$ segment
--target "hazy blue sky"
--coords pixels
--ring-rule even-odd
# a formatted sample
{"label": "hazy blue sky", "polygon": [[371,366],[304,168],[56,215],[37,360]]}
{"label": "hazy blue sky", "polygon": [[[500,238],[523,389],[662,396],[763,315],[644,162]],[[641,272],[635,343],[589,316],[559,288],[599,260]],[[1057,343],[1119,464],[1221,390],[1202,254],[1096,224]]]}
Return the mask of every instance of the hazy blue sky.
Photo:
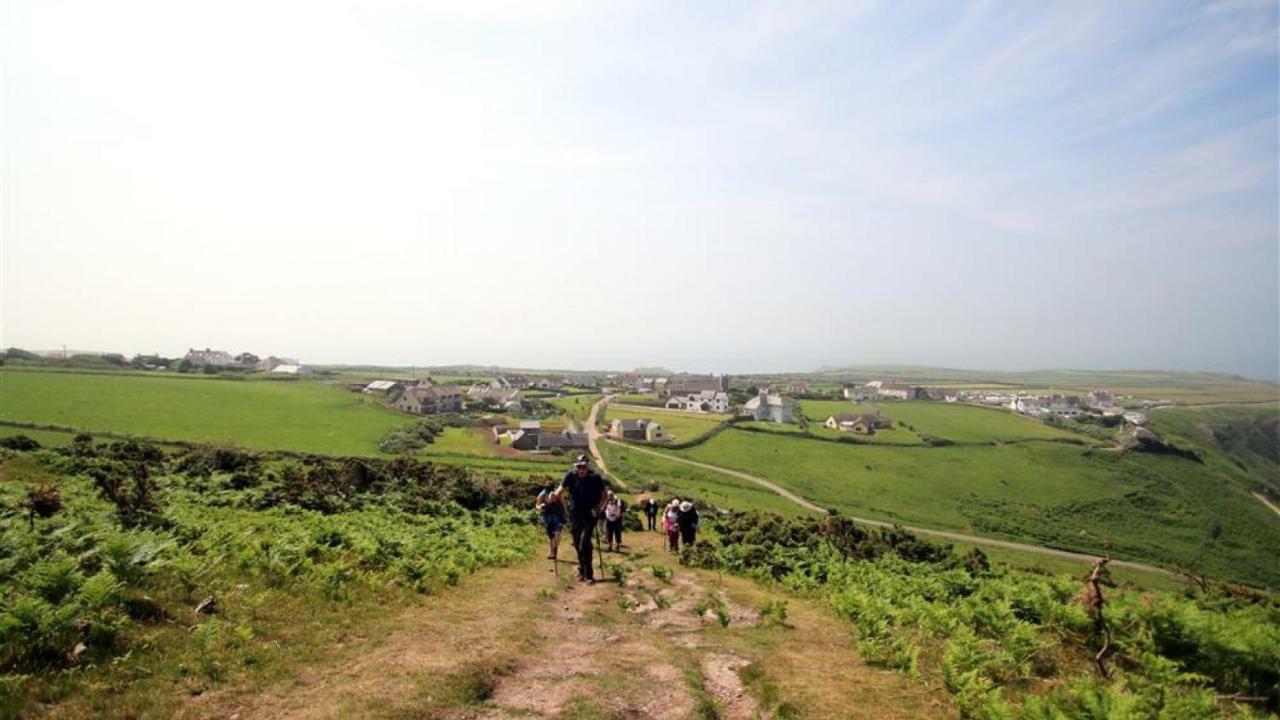
{"label": "hazy blue sky", "polygon": [[293,355],[312,362],[485,363],[592,368],[658,364],[693,370],[803,370],[826,364],[889,362],[990,368],[1125,367],[1220,370],[1272,378],[1280,374],[1280,222],[1277,217],[1277,19],[1275,2],[696,2],[325,3],[7,0],[3,16],[2,345],[180,353],[190,346]]}

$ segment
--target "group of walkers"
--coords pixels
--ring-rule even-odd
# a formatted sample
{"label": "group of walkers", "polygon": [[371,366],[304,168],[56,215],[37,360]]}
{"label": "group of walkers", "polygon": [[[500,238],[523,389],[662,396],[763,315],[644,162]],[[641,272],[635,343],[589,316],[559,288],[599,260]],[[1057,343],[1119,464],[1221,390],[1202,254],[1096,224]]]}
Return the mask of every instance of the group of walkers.
{"label": "group of walkers", "polygon": [[673,499],[660,511],[660,502],[653,498],[645,500],[644,510],[649,530],[656,531],[656,519],[660,513],[663,519],[662,531],[666,534],[668,549],[674,553],[679,553],[682,541],[684,546],[695,545],[701,517],[692,502]]}
{"label": "group of walkers", "polygon": [[[595,583],[592,561],[596,538],[600,525],[604,526],[608,551],[620,552],[622,545],[622,534],[626,503],[608,488],[603,478],[591,468],[585,455],[579,455],[572,470],[567,471],[558,486],[549,478],[535,503],[549,541],[549,560],[557,561],[560,539],[565,525],[569,525],[571,538],[577,555],[579,581]],[[692,503],[674,498],[663,511],[663,529],[667,535],[668,547],[673,552],[678,552],[682,541],[686,547],[695,543],[700,518]],[[658,500],[649,497],[643,504],[649,530],[654,530],[659,509]]]}

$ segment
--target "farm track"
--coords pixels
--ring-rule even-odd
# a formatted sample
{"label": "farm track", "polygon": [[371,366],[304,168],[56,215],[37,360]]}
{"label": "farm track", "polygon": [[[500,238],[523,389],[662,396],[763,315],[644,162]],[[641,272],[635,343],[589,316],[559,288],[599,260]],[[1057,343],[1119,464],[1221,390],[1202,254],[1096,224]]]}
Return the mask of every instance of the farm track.
{"label": "farm track", "polygon": [[[847,516],[853,521],[881,528],[900,527],[914,533],[959,542],[1007,549],[1089,562],[1096,560],[1097,556],[1017,542],[1000,540],[950,531],[913,526],[853,516]],[[761,486],[811,512],[826,514],[827,509],[764,478],[719,466],[692,460],[626,443],[621,443],[605,438],[606,441],[633,451],[723,474]],[[1111,564],[1115,566],[1173,576],[1172,572],[1164,568],[1139,562],[1112,559]],[[600,456],[596,448],[596,442],[594,435],[591,440],[592,453],[600,463]],[[609,399],[604,397],[593,409],[591,419],[595,419],[595,410]]]}

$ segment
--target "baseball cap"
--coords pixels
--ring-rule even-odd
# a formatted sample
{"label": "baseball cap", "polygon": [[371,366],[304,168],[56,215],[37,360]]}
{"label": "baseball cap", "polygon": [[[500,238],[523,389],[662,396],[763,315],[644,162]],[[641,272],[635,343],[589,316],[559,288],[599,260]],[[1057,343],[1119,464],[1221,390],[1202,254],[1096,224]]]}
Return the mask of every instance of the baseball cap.
{"label": "baseball cap", "polygon": [[580,455],[576,457],[575,466],[586,466],[589,464],[586,455]]}

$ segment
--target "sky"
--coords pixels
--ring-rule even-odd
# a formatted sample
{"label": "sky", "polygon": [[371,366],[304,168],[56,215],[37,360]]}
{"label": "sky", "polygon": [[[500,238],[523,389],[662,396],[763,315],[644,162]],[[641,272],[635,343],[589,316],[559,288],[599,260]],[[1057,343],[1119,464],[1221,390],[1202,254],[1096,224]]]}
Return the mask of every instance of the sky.
{"label": "sky", "polygon": [[1280,380],[1280,261],[1277,4],[1269,1],[731,2],[227,2],[6,0],[1,11],[0,346],[181,354],[191,347],[294,356],[311,363],[456,364],[588,369],[654,366],[713,372],[783,372],[853,364],[894,363],[990,369],[1052,368],[1209,370]]}

